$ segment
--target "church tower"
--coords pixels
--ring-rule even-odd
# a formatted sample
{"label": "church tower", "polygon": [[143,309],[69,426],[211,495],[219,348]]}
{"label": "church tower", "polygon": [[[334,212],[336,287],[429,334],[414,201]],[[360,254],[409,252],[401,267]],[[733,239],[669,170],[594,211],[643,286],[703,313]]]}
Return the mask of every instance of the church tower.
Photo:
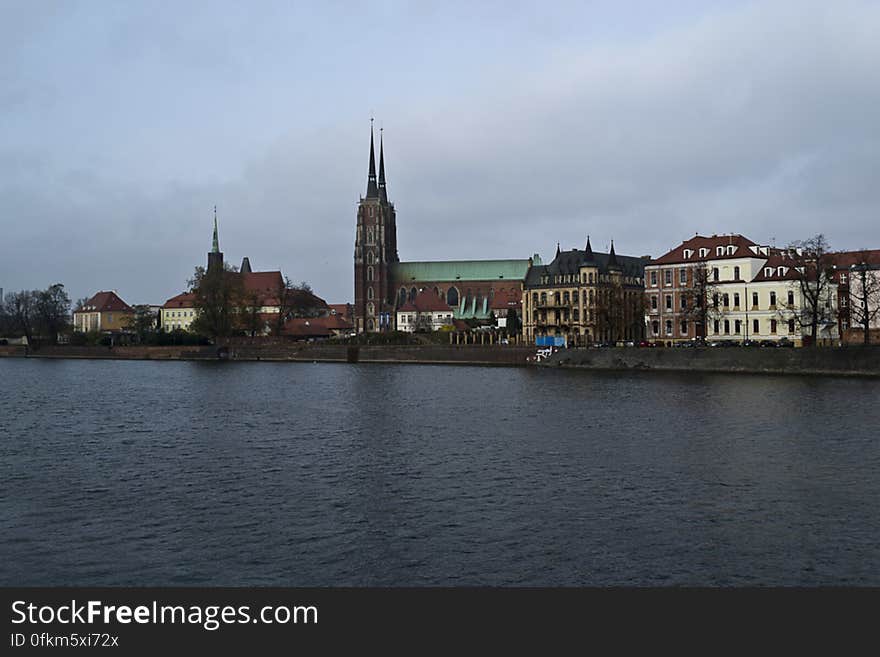
{"label": "church tower", "polygon": [[223,270],[223,254],[220,250],[219,245],[216,206],[214,208],[214,224],[212,244],[212,249],[208,254],[207,271],[211,272],[216,269]]}
{"label": "church tower", "polygon": [[358,333],[390,331],[395,329],[394,304],[394,286],[391,277],[391,265],[398,262],[396,235],[396,216],[393,204],[388,201],[385,175],[383,138],[380,130],[379,174],[377,180],[373,130],[371,118],[369,169],[366,196],[361,198],[358,206],[354,261],[355,294],[354,311],[355,326]]}

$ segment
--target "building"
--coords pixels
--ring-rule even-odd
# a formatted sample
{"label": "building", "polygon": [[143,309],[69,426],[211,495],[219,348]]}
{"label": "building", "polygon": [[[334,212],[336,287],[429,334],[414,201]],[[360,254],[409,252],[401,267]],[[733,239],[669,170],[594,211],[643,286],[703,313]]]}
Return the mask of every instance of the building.
{"label": "building", "polygon": [[444,327],[452,328],[454,316],[453,308],[449,306],[439,294],[431,289],[422,289],[412,300],[406,299],[396,310],[396,318],[398,330],[409,332],[438,330]]}
{"label": "building", "polygon": [[[671,345],[696,339],[771,341],[788,340],[799,346],[804,343],[809,305],[805,300],[801,284],[804,277],[804,262],[798,252],[758,244],[739,234],[704,236],[697,235],[650,262],[645,271],[646,321],[648,338]],[[821,319],[817,339],[826,343],[836,341],[838,334],[835,323]],[[820,305],[830,311],[822,316],[828,317],[837,298],[833,287],[829,285]]]}
{"label": "building", "polygon": [[833,279],[837,289],[838,306],[837,311],[838,329],[843,341],[847,343],[864,343],[864,324],[868,324],[870,343],[880,342],[880,250],[866,250],[838,252],[831,254],[833,265]]}
{"label": "building", "polygon": [[73,312],[74,331],[85,333],[92,332],[121,332],[128,329],[130,322],[134,315],[134,309],[117,295],[116,291],[100,291]]}
{"label": "building", "polygon": [[161,306],[160,313],[160,327],[163,331],[168,332],[179,330],[188,331],[196,316],[195,299],[195,295],[190,292],[184,292],[169,299]]}
{"label": "building", "polygon": [[523,306],[523,332],[525,340],[529,342],[544,336],[564,337],[567,345],[574,346],[602,342],[638,341],[644,338],[643,299],[645,265],[649,259],[645,257],[617,256],[612,242],[608,253],[594,252],[588,236],[585,249],[557,250],[553,261],[547,265],[537,264],[530,268],[524,285]]}
{"label": "building", "polygon": [[430,290],[450,308],[455,318],[479,314],[485,307],[487,318],[495,296],[518,297],[517,302],[521,301],[522,285],[532,263],[532,259],[422,262],[401,262],[397,251],[396,210],[388,198],[384,158],[384,144],[381,136],[378,175],[376,171],[373,132],[371,127],[369,167],[366,195],[358,203],[354,257],[354,288],[355,294],[353,322],[358,333],[404,329],[397,322],[399,311],[408,302],[412,303],[421,292]]}

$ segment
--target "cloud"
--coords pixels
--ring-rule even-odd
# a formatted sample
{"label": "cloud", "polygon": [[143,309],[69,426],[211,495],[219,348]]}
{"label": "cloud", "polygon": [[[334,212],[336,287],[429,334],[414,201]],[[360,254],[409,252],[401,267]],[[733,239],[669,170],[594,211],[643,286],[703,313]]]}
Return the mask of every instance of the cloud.
{"label": "cloud", "polygon": [[[19,127],[0,151],[0,205],[9,252],[0,268],[0,286],[33,288],[63,279],[78,297],[101,288],[117,288],[132,302],[159,302],[179,290],[210,244],[211,206],[219,205],[221,245],[232,263],[247,254],[256,268],[279,268],[296,280],[307,280],[329,301],[350,301],[355,205],[366,184],[368,111],[373,108],[384,123],[389,189],[398,211],[398,241],[403,260],[551,256],[557,240],[568,247],[582,245],[589,233],[597,247],[614,239],[619,253],[658,255],[695,232],[740,232],[758,241],[784,243],[824,231],[836,248],[877,247],[880,89],[878,84],[880,8],[872,3],[746,3],[679,15],[630,33],[579,26],[614,23],[588,14],[534,26],[527,20],[507,20],[504,31],[492,30],[487,16],[460,27],[443,11],[383,13],[399,38],[380,45],[357,30],[359,16],[349,16],[335,34],[326,16],[310,20],[307,40],[288,52],[268,27],[271,45],[244,58],[233,29],[223,33],[230,56],[205,66],[206,29],[163,36],[175,56],[155,52],[146,60],[127,53],[149,84],[135,96],[179,109],[140,112],[124,99],[113,104],[113,118],[82,96],[75,98],[86,137],[61,135],[66,152],[51,149],[22,112],[45,89],[68,95],[44,77],[30,83],[14,77],[16,94],[3,110]],[[199,47],[184,75],[167,87],[158,82],[195,42]],[[295,54],[296,80],[284,75],[283,53]],[[320,61],[322,76],[308,75],[309,61]],[[247,42],[262,28],[250,18]],[[432,48],[418,51],[421,36]],[[376,46],[366,59],[362,46]],[[204,87],[190,88],[204,74]],[[111,51],[121,48],[114,32]],[[200,108],[202,95],[214,99]]]}

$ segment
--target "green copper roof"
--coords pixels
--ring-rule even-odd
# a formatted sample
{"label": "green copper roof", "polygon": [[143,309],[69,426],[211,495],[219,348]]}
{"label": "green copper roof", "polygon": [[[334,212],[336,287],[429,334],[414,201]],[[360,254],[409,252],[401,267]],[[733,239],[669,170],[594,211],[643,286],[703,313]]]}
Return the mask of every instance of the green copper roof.
{"label": "green copper roof", "polygon": [[219,253],[219,246],[218,231],[217,222],[216,205],[214,211],[214,225],[212,245],[212,253]]}
{"label": "green copper roof", "polygon": [[412,281],[441,282],[453,282],[459,280],[486,281],[498,279],[520,281],[524,280],[530,265],[528,258],[522,260],[479,260],[457,261],[409,262],[394,263],[391,267],[396,284],[402,285]]}

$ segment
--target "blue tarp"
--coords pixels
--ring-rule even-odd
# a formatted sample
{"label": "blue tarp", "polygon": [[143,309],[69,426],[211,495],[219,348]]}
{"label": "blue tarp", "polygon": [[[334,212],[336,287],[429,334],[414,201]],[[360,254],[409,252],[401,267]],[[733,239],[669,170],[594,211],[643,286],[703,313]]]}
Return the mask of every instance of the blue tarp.
{"label": "blue tarp", "polygon": [[536,346],[553,347],[565,347],[565,338],[558,336],[537,336],[536,339]]}

